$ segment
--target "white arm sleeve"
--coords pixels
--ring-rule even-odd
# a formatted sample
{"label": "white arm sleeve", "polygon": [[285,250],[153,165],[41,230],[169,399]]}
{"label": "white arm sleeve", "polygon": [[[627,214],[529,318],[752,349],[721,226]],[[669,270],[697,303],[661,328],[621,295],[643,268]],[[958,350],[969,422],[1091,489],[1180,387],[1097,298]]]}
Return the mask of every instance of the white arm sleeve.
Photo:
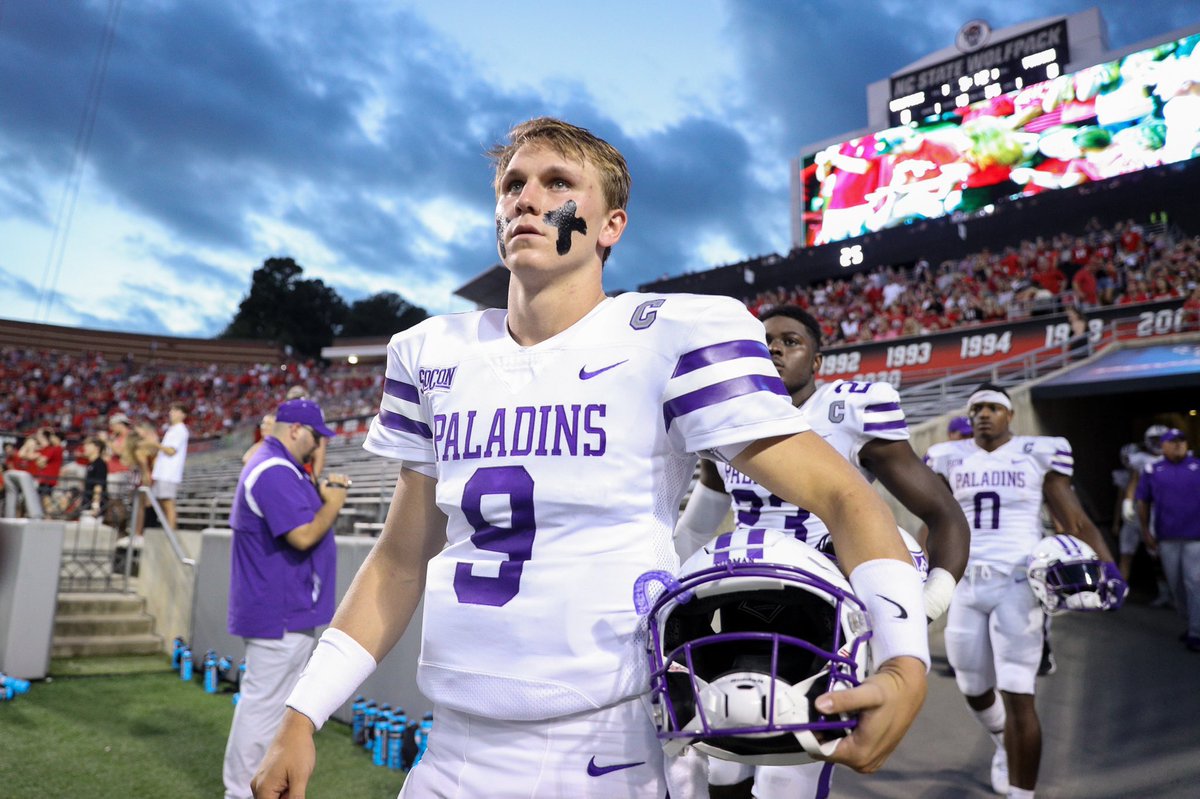
{"label": "white arm sleeve", "polygon": [[711,540],[724,520],[730,508],[730,499],[728,495],[697,482],[674,530],[674,543],[681,562],[684,561]]}
{"label": "white arm sleeve", "polygon": [[339,629],[330,627],[322,635],[313,654],[285,704],[309,718],[319,731],[330,715],[345,703],[366,678],[374,671],[377,665],[372,655],[353,638]]}

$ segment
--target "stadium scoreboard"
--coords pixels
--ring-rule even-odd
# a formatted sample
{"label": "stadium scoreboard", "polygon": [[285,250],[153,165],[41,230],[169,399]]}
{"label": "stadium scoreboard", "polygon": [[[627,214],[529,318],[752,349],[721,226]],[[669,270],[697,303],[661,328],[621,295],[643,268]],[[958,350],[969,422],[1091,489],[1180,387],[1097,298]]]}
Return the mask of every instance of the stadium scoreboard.
{"label": "stadium scoreboard", "polygon": [[955,40],[960,56],[890,78],[889,125],[895,126],[938,119],[968,105],[1058,77],[1071,60],[1066,18],[1037,29],[993,43],[989,41],[990,27],[978,19],[963,26]]}

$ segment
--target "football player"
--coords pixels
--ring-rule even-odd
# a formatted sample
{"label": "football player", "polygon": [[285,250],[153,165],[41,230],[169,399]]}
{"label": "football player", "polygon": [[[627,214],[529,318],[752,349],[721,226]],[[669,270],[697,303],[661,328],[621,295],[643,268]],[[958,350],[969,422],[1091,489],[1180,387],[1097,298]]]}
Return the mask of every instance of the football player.
{"label": "football player", "polygon": [[961,693],[996,745],[991,772],[993,791],[1017,799],[1031,799],[1035,788],[1041,752],[1041,729],[1034,701],[1035,681],[1042,654],[1043,612],[1029,586],[1025,568],[1030,554],[1043,536],[1040,513],[1043,501],[1062,531],[1085,541],[1100,555],[1108,579],[1121,581],[1110,551],[1072,489],[1073,457],[1069,442],[1060,437],[1014,435],[1011,430],[1013,403],[1005,390],[985,383],[969,396],[968,411],[973,430],[973,439],[937,443],[928,450],[925,461],[945,479],[971,526],[970,556],[965,575],[955,590],[944,635],[947,655]]}
{"label": "football player", "polygon": [[423,642],[417,680],[438,718],[426,754],[405,780],[402,796],[623,797],[704,796],[703,763],[697,754],[665,759],[648,706],[647,620],[636,612],[633,587],[641,574],[680,567],[670,536],[699,451],[730,463],[785,498],[827,517],[840,558],[858,595],[883,618],[881,588],[905,613],[876,626],[878,672],[856,689],[826,693],[814,700],[820,713],[856,712],[859,724],[832,756],[861,770],[876,770],[899,741],[923,702],[928,657],[919,580],[885,504],[793,409],[761,338],[762,326],[733,298],[629,293],[610,298],[602,290],[603,263],[626,229],[629,174],[619,151],[586,130],[543,117],[514,127],[506,144],[494,148],[497,250],[510,275],[507,308],[436,317],[396,335],[389,344],[384,398],[364,446],[404,463],[385,526],[288,702],[289,709],[254,783],[258,799],[302,794],[315,760],[312,733],[343,703],[401,636],[419,602],[423,602]]}
{"label": "football player", "polygon": [[[930,621],[940,616],[948,606],[956,582],[965,569],[970,538],[965,517],[943,482],[923,464],[910,446],[908,430],[898,394],[889,383],[838,381],[817,386],[816,377],[822,361],[819,323],[806,311],[796,306],[782,306],[763,314],[767,347],[786,390],[811,427],[870,481],[877,479],[929,528],[929,574],[925,588],[925,612]],[[699,479],[676,529],[676,545],[683,559],[706,544],[717,531],[733,503],[736,526],[779,530],[820,548],[829,530],[818,515],[781,499],[730,464],[703,459]],[[759,798],[823,796],[830,784],[819,766],[757,767],[753,795]],[[714,759],[709,759],[713,797],[749,796],[752,768]]]}

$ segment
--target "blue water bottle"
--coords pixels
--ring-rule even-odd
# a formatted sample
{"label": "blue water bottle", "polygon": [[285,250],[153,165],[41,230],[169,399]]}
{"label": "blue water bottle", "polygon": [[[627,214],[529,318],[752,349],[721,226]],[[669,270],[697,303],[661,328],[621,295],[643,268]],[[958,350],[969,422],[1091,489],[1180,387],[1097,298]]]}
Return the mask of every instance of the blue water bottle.
{"label": "blue water bottle", "polygon": [[182,637],[177,636],[174,639],[171,661],[172,670],[178,671],[181,664],[181,654],[186,645]]}
{"label": "blue water bottle", "polygon": [[29,681],[7,676],[0,672],[0,687],[7,688],[11,695],[10,698],[15,698],[16,696],[28,693],[31,685]]}
{"label": "blue water bottle", "polygon": [[429,735],[431,731],[433,722],[433,716],[432,712],[425,713],[417,731],[416,735],[418,750],[417,755],[413,763],[413,768],[418,764],[427,748]]}
{"label": "blue water bottle", "polygon": [[207,651],[203,661],[203,685],[205,692],[212,694],[217,693],[219,676],[218,669],[218,658],[216,652],[211,649]]}
{"label": "blue water bottle", "polygon": [[374,700],[368,700],[364,712],[364,729],[361,743],[364,749],[370,750],[372,748],[375,722],[378,714],[378,709]]}
{"label": "blue water bottle", "polygon": [[352,705],[352,741],[356,744],[361,744],[361,739],[365,716],[365,707],[366,703],[364,698],[361,694],[357,696]]}
{"label": "blue water bottle", "polygon": [[193,655],[190,649],[185,647],[181,654],[180,676],[181,680],[188,681],[192,680],[193,674]]}
{"label": "blue water bottle", "polygon": [[391,722],[389,726],[387,762],[387,767],[392,770],[401,770],[404,766],[402,752],[404,734],[406,723],[404,712],[400,709],[393,712]]}
{"label": "blue water bottle", "polygon": [[372,752],[374,766],[386,766],[388,751],[388,738],[392,717],[389,706],[385,704],[380,707],[374,727],[374,731]]}

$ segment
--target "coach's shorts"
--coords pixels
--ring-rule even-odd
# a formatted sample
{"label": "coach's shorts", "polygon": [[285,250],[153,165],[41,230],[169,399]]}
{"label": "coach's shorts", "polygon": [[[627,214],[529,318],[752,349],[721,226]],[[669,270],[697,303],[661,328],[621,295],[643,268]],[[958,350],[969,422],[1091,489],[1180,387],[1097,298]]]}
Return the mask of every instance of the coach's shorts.
{"label": "coach's shorts", "polygon": [[957,586],[948,613],[944,636],[948,660],[954,669],[958,687],[965,696],[980,696],[995,686],[1009,693],[1033,694],[1042,651],[1044,612],[1034,596],[1023,567],[1010,573],[982,564],[969,565],[966,573]]}
{"label": "coach's shorts", "polygon": [[152,493],[156,498],[172,500],[176,499],[180,483],[176,482],[160,480],[154,480],[152,486]]}
{"label": "coach's shorts", "polygon": [[546,721],[500,721],[435,706],[433,726],[425,754],[404,782],[400,799],[429,799],[445,797],[487,797],[491,799],[539,799],[543,797],[569,797],[573,799],[664,799],[668,792],[667,768],[671,769],[671,796],[703,795],[706,776],[705,759],[690,746],[680,758],[666,758],[642,699],[634,699],[598,710]]}

